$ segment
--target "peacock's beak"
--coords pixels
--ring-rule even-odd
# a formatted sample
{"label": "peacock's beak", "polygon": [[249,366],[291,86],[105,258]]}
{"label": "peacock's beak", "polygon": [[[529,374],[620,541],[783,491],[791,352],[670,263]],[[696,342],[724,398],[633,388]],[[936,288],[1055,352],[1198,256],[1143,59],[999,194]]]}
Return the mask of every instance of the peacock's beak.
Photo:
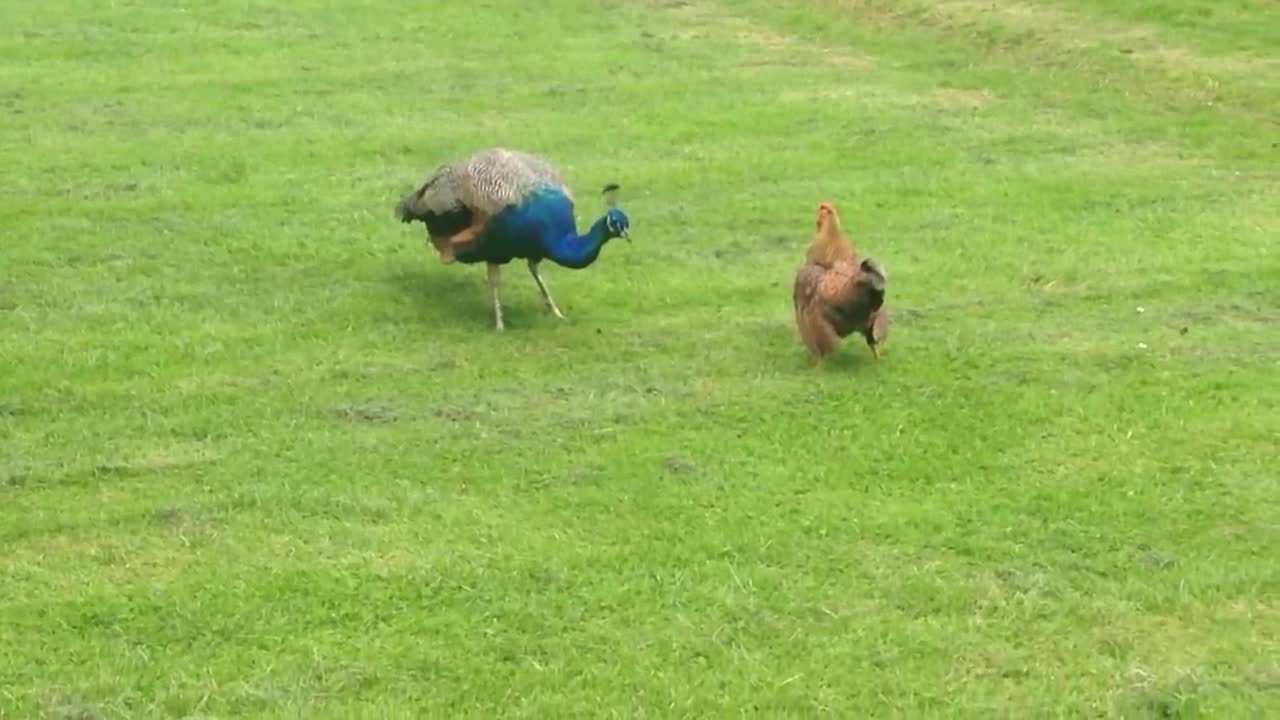
{"label": "peacock's beak", "polygon": [[628,229],[622,229],[620,232],[621,237],[629,243],[631,242],[630,234]]}

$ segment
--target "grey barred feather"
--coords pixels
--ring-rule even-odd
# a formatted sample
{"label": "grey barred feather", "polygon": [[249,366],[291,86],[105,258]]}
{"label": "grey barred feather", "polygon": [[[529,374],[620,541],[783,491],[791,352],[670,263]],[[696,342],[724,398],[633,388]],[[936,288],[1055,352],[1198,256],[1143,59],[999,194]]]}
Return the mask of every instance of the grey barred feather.
{"label": "grey barred feather", "polygon": [[542,158],[528,153],[501,148],[489,148],[474,153],[467,157],[441,166],[414,192],[404,198],[396,210],[401,219],[428,213],[442,214],[460,205],[492,216],[504,208],[518,202],[530,193],[542,187],[554,187],[573,199],[556,168]]}

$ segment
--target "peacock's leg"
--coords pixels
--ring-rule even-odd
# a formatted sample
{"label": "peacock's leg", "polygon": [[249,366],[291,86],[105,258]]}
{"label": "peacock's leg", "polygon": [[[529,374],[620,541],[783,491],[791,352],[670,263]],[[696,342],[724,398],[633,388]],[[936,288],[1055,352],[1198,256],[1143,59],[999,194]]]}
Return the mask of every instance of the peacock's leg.
{"label": "peacock's leg", "polygon": [[488,262],[487,266],[488,282],[490,287],[495,317],[496,330],[500,331],[504,330],[504,326],[500,298],[499,283],[500,265]]}
{"label": "peacock's leg", "polygon": [[528,267],[539,289],[547,307],[557,318],[564,319],[564,316],[556,305],[539,273],[539,260],[530,259],[528,262]]}

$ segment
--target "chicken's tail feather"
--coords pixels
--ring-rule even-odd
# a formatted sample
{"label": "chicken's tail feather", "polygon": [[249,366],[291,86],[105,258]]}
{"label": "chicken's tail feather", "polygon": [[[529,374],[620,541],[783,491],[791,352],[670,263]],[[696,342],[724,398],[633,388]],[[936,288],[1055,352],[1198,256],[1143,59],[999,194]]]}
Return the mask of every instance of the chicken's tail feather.
{"label": "chicken's tail feather", "polygon": [[860,264],[860,268],[866,277],[868,277],[873,286],[878,290],[883,291],[887,280],[887,274],[884,269],[878,262],[871,258],[864,258]]}
{"label": "chicken's tail feather", "polygon": [[877,345],[883,343],[887,337],[889,329],[890,320],[888,308],[883,306],[874,313],[871,319],[870,328],[870,339],[872,343]]}

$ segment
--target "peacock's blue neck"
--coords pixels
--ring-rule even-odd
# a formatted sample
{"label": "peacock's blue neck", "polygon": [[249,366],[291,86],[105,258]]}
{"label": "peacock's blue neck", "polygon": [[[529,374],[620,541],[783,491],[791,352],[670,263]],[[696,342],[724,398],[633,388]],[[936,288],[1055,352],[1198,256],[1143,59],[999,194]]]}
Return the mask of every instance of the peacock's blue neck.
{"label": "peacock's blue neck", "polygon": [[545,248],[548,258],[560,265],[571,268],[579,269],[587,267],[597,259],[601,250],[609,238],[606,229],[606,220],[601,216],[584,235],[578,235],[575,228],[571,228],[569,232],[549,239],[545,241]]}
{"label": "peacock's blue neck", "polygon": [[462,262],[477,262],[506,263],[515,258],[548,259],[560,265],[576,269],[585,268],[595,261],[610,238],[604,215],[583,234],[578,235],[571,199],[558,189],[546,188],[532,193],[519,204],[508,207],[490,219],[477,242],[457,253],[456,258]]}

